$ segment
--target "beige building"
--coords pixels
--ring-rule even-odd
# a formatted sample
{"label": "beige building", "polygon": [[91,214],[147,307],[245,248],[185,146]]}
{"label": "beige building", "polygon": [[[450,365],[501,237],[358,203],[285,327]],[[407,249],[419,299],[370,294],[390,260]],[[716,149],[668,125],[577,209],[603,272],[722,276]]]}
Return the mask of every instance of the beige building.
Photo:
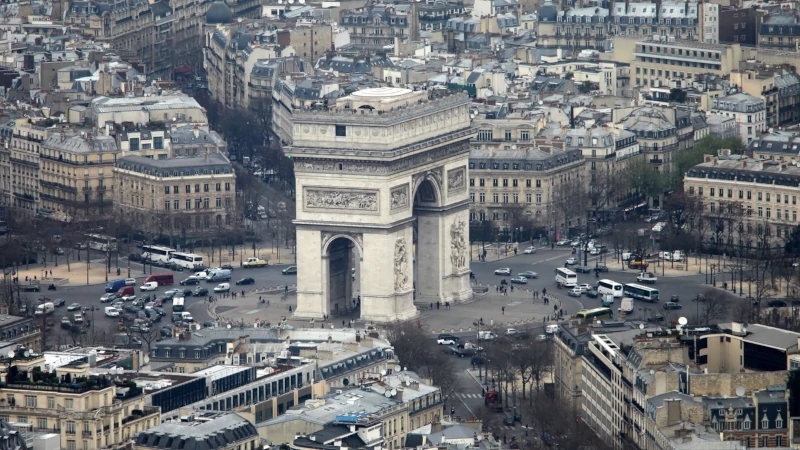
{"label": "beige building", "polygon": [[27,117],[10,121],[3,127],[4,143],[4,154],[6,179],[3,188],[2,196],[6,205],[14,207],[18,210],[24,210],[32,214],[38,211],[40,207],[39,186],[38,182],[41,145],[53,130],[33,123]]}
{"label": "beige building", "polygon": [[730,77],[731,85],[738,88],[744,93],[760,98],[764,101],[767,127],[775,127],[779,125],[797,123],[800,119],[800,78],[794,72],[794,67],[788,66],[771,67],[762,65],[731,72]]}
{"label": "beige building", "polygon": [[701,201],[706,214],[722,222],[724,229],[716,233],[709,233],[708,241],[722,249],[744,251],[756,249],[782,247],[784,240],[798,224],[798,199],[800,191],[795,180],[800,180],[800,169],[789,162],[735,157],[719,157],[706,155],[705,162],[691,168],[684,177],[684,190]]}
{"label": "beige building", "polygon": [[671,173],[674,166],[674,159],[677,152],[690,147],[694,145],[695,133],[691,118],[691,110],[672,107],[661,108],[652,106],[624,108],[615,108],[612,113],[612,119],[616,126],[634,134],[640,144],[640,149],[646,159],[658,170],[665,173]]}
{"label": "beige building", "polygon": [[222,153],[214,152],[203,156],[156,160],[140,156],[126,156],[118,159],[114,172],[115,196],[115,210],[122,214],[149,231],[181,238],[214,232],[231,225],[236,218],[236,181],[233,169],[228,159]]}
{"label": "beige building", "polygon": [[4,360],[1,364],[15,369],[3,371],[0,406],[0,417],[8,422],[28,424],[37,432],[56,433],[61,435],[60,448],[72,450],[95,450],[119,446],[134,438],[136,434],[160,423],[161,419],[160,409],[147,406],[143,390],[135,385],[112,380],[108,375],[90,376],[90,364],[84,359],[59,367],[53,372],[48,372],[43,355],[19,357],[13,360]]}
{"label": "beige building", "polygon": [[96,214],[110,214],[114,190],[113,179],[113,170],[119,151],[113,138],[105,136],[91,136],[91,133],[69,134],[59,132],[51,135],[42,145],[40,156],[40,186],[41,207],[55,212],[62,218],[83,218],[89,220],[96,220]]}

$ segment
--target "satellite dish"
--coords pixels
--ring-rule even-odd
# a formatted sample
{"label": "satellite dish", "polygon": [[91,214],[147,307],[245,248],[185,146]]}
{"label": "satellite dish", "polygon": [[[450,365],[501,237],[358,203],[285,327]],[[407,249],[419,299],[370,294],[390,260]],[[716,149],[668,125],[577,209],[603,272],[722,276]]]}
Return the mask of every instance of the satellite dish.
{"label": "satellite dish", "polygon": [[227,327],[229,329],[231,329],[231,324],[228,324]]}
{"label": "satellite dish", "polygon": [[401,371],[402,368],[399,364],[395,366],[394,370],[397,371]]}
{"label": "satellite dish", "polygon": [[735,391],[737,396],[742,397],[740,396],[744,396],[745,392],[745,388],[742,386],[738,386]]}
{"label": "satellite dish", "polygon": [[30,356],[30,351],[26,349],[25,351],[24,349],[23,356],[27,358],[28,357]]}
{"label": "satellite dish", "polygon": [[14,358],[16,355],[14,351],[9,351],[8,353],[8,357],[10,358]]}
{"label": "satellite dish", "polygon": [[145,355],[143,359],[145,365],[148,364],[149,364],[150,360],[149,356]]}
{"label": "satellite dish", "polygon": [[392,395],[390,396],[394,396],[397,395],[397,391],[396,389],[392,389],[390,394]]}
{"label": "satellite dish", "polygon": [[689,322],[688,321],[686,317],[681,317],[678,319],[678,323],[681,325],[685,325]]}
{"label": "satellite dish", "polygon": [[654,375],[655,373],[655,371],[651,369],[650,372],[649,370],[650,375]]}
{"label": "satellite dish", "polygon": [[388,390],[387,389],[384,393],[384,395],[385,397],[390,398],[392,395],[390,391]]}
{"label": "satellite dish", "polygon": [[643,323],[641,324],[639,324],[639,328],[640,330],[644,330],[645,326]]}
{"label": "satellite dish", "polygon": [[387,372],[384,368],[384,370],[380,370],[382,371],[380,372],[382,376],[384,376],[388,373]]}
{"label": "satellite dish", "polygon": [[543,100],[539,100],[538,103],[539,105],[543,105]]}

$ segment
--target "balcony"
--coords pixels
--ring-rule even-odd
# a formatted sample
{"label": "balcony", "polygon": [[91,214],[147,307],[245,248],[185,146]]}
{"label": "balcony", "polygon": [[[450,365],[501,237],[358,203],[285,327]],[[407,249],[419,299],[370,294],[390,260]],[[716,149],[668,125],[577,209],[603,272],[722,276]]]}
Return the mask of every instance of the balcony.
{"label": "balcony", "polygon": [[93,436],[91,431],[87,431],[85,429],[82,433],[82,437],[84,438],[91,439],[92,437]]}
{"label": "balcony", "polygon": [[30,167],[39,168],[39,166],[38,162],[29,161],[22,159],[11,157],[9,157],[9,160],[13,163],[17,164],[26,165]]}
{"label": "balcony", "polygon": [[159,414],[159,408],[155,407],[145,407],[144,410],[133,410],[131,415],[122,419],[121,424],[124,425],[131,422],[153,416]]}
{"label": "balcony", "polygon": [[53,182],[42,180],[40,180],[40,184],[43,186],[52,188],[59,189],[75,193],[77,193],[77,188],[72,186],[65,185],[60,183]]}
{"label": "balcony", "polygon": [[14,196],[17,198],[28,201],[35,201],[35,197],[31,194],[26,194],[16,193],[15,191]]}
{"label": "balcony", "polygon": [[648,161],[652,164],[663,164],[663,159],[657,158],[652,158]]}
{"label": "balcony", "polygon": [[83,192],[86,193],[91,191],[92,189],[92,187],[90,186],[84,186],[82,189]]}
{"label": "balcony", "polygon": [[671,144],[662,146],[654,146],[640,145],[640,150],[645,152],[650,151],[650,152],[661,151],[669,151],[676,150],[680,147],[678,143]]}
{"label": "balcony", "polygon": [[107,186],[106,186],[100,185],[102,186],[97,186],[96,190],[99,192],[105,192],[107,190]]}

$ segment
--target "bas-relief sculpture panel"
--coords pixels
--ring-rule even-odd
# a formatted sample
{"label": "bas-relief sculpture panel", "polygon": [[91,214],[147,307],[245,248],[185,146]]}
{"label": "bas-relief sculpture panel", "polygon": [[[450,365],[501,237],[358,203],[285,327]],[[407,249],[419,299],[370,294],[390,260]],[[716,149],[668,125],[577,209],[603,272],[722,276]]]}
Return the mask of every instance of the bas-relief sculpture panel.
{"label": "bas-relief sculpture panel", "polygon": [[363,212],[378,212],[378,192],[374,190],[334,189],[326,188],[328,189],[306,187],[304,190],[304,209],[340,210],[351,210]]}

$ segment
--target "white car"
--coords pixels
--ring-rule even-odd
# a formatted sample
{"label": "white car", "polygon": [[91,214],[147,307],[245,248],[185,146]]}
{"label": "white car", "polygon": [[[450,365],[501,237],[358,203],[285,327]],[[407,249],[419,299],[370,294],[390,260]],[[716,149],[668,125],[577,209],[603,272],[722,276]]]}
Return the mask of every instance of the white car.
{"label": "white car", "polygon": [[230,289],[230,284],[228,283],[222,283],[217,286],[213,288],[214,292],[228,292]]}
{"label": "white car", "polygon": [[575,240],[571,242],[571,246],[573,247],[577,247],[581,245],[581,241],[579,240]]}
{"label": "white car", "polygon": [[567,265],[573,265],[577,264],[577,260],[575,257],[571,257],[567,259],[566,262]]}
{"label": "white car", "polygon": [[559,240],[556,244],[558,246],[566,246],[570,244],[570,241],[566,239],[561,239],[563,240]]}
{"label": "white car", "polygon": [[125,281],[125,285],[128,286],[135,286],[136,284],[136,279],[134,278],[126,278]]}
{"label": "white car", "polygon": [[114,301],[117,297],[116,298],[116,293],[107,293],[102,296],[101,295],[100,302],[103,303],[108,303]]}
{"label": "white car", "polygon": [[511,275],[511,269],[509,268],[499,268],[501,269],[496,269],[494,272],[495,275]]}
{"label": "white car", "polygon": [[441,339],[437,339],[437,344],[440,345],[455,345],[456,343],[453,339],[447,338],[439,338]]}
{"label": "white car", "polygon": [[595,247],[590,250],[590,255],[599,255],[600,253],[600,249]]}
{"label": "white car", "polygon": [[124,302],[131,302],[135,300],[136,299],[136,295],[125,295],[119,298]]}
{"label": "white car", "polygon": [[541,342],[546,341],[548,340],[548,336],[546,335],[538,335],[535,340]]}
{"label": "white car", "polygon": [[154,291],[158,289],[158,283],[156,282],[147,282],[140,286],[140,290],[143,291]]}
{"label": "white car", "polygon": [[536,252],[536,248],[532,246],[528,246],[523,252],[525,254],[535,254]]}
{"label": "white car", "polygon": [[191,275],[189,278],[192,278],[201,280],[205,280],[209,277],[209,273],[205,271],[200,271],[202,272],[197,272]]}
{"label": "white car", "polygon": [[579,289],[584,293],[585,293],[592,289],[592,288],[589,284],[585,283],[581,284],[576,287]]}

